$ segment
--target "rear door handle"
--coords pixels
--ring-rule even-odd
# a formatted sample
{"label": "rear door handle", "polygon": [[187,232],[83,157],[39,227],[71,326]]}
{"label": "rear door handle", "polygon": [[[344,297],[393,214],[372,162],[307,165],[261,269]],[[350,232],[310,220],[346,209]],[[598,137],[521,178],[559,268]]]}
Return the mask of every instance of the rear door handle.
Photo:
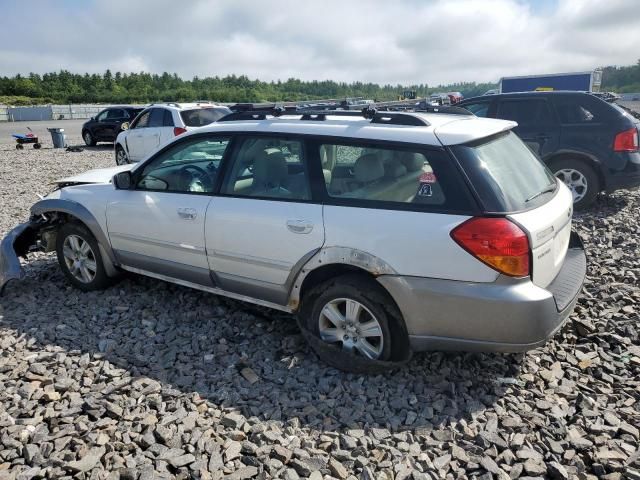
{"label": "rear door handle", "polygon": [[177,211],[179,217],[186,220],[192,220],[196,218],[197,216],[197,212],[195,209],[191,208],[178,208]]}
{"label": "rear door handle", "polygon": [[313,230],[314,224],[307,220],[295,219],[291,219],[286,222],[287,227],[291,232],[299,234],[307,234]]}

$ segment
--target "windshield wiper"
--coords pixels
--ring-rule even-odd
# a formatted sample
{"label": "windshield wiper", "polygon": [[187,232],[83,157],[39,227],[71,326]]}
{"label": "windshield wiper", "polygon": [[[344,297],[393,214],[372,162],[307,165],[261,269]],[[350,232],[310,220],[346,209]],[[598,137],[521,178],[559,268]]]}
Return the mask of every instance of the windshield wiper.
{"label": "windshield wiper", "polygon": [[556,186],[556,182],[547,186],[542,190],[534,194],[525,200],[525,203],[527,203],[542,195],[546,193],[550,193],[554,191],[555,191]]}

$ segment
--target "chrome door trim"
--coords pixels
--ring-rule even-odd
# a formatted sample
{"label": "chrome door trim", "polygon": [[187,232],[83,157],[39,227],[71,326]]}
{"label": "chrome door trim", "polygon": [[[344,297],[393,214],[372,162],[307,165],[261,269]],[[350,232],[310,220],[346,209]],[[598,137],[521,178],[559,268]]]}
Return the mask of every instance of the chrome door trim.
{"label": "chrome door trim", "polygon": [[152,239],[145,237],[135,235],[112,232],[108,235],[113,238],[143,243],[150,245],[175,249],[181,251],[196,252],[205,254],[205,248],[203,247],[195,246],[187,244],[180,244]]}
{"label": "chrome door trim", "polygon": [[213,287],[209,287],[195,283],[160,274],[137,268],[123,265],[121,268],[128,271],[176,284],[223,296],[237,300],[243,301],[289,313],[294,312],[290,307],[242,295],[237,294]]}

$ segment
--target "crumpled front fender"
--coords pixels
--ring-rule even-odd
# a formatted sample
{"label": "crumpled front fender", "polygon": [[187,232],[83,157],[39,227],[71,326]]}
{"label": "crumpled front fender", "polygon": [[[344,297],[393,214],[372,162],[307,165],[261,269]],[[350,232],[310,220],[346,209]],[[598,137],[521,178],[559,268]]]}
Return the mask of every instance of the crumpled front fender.
{"label": "crumpled front fender", "polygon": [[26,222],[17,226],[7,234],[0,244],[0,295],[2,295],[5,286],[11,280],[18,280],[22,278],[24,274],[18,257],[26,254],[30,246],[35,243],[36,230],[33,229],[31,222]]}

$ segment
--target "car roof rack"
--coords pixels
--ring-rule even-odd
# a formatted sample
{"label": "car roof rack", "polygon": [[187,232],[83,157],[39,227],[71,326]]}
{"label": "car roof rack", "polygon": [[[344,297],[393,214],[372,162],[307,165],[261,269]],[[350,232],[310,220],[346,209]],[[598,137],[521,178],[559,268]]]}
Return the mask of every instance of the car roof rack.
{"label": "car roof rack", "polygon": [[294,105],[290,106],[285,106],[274,104],[237,104],[231,107],[232,113],[218,120],[218,122],[249,120],[264,120],[269,116],[275,117],[288,116],[301,116],[300,120],[309,120],[324,121],[329,116],[358,117],[367,119],[376,124],[386,124],[410,126],[430,126],[429,122],[420,117],[407,112],[380,112],[370,105],[360,110],[346,110],[324,109],[314,106],[310,108],[300,108]]}

